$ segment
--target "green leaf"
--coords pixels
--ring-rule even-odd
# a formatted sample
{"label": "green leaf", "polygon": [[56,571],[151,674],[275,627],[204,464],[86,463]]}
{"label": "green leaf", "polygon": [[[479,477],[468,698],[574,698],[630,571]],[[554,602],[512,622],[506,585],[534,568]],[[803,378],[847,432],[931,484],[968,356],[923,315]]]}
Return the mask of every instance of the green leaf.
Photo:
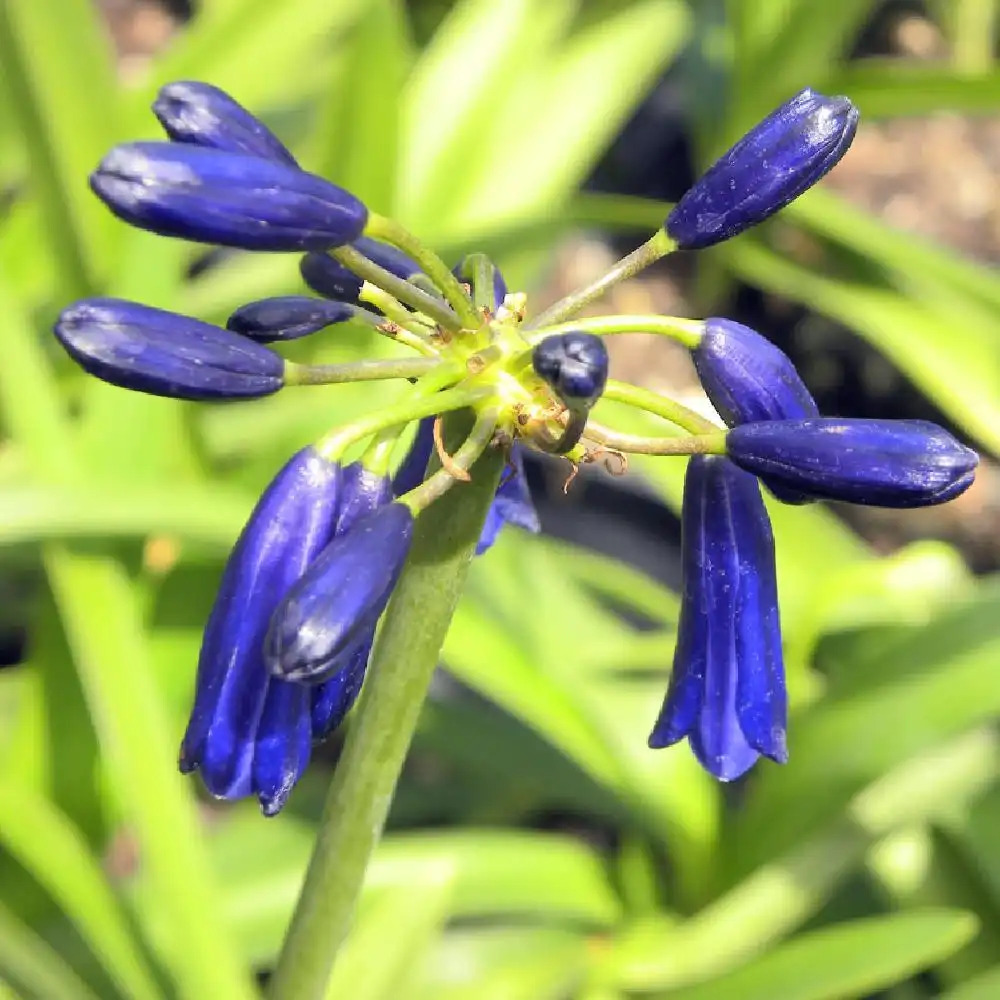
{"label": "green leaf", "polygon": [[790,1000],[838,1000],[843,997],[865,995],[889,986],[937,963],[963,946],[975,936],[979,924],[973,914],[958,910],[930,908],[896,915],[858,920],[803,935],[727,976],[670,993],[671,1000]]}
{"label": "green leaf", "polygon": [[338,957],[326,992],[326,1000],[397,1000],[413,980],[413,973],[440,933],[447,918],[453,880],[446,868],[416,882],[376,891],[373,899],[362,908]]}
{"label": "green leaf", "polygon": [[892,118],[907,115],[928,115],[935,112],[986,114],[994,111],[1000,98],[1000,74],[995,72],[979,75],[962,75],[947,67],[930,62],[889,59],[884,60],[867,59],[848,63],[838,70],[829,86],[832,91],[848,95],[860,109],[865,120]]}
{"label": "green leaf", "polygon": [[986,972],[971,979],[942,995],[941,1000],[992,1000],[1000,994],[1000,964]]}
{"label": "green leaf", "polygon": [[31,160],[30,180],[45,222],[41,232],[54,259],[59,263],[63,291],[67,296],[86,295],[101,267],[106,266],[111,218],[86,187],[86,176],[106,150],[112,137],[118,108],[110,53],[94,6],[86,0],[65,0],[57,5],[2,0],[0,10],[0,83],[5,87]]}
{"label": "green leaf", "polygon": [[60,954],[20,920],[0,902],[0,978],[28,991],[30,996],[63,1000],[100,1000],[63,959]]}
{"label": "green leaf", "polygon": [[0,828],[0,842],[48,891],[80,932],[124,994],[137,998],[155,998],[162,995],[129,927],[126,918],[80,833],[41,797],[10,782],[0,782],[0,813],[4,818]]}

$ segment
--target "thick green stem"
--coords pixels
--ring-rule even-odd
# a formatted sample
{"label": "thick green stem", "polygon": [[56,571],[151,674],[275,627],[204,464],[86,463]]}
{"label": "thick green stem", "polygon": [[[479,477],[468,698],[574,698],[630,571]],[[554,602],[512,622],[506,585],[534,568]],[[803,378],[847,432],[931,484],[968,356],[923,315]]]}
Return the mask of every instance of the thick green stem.
{"label": "thick green stem", "polygon": [[602,296],[610,288],[634,276],[657,260],[676,249],[676,244],[663,229],[658,229],[651,238],[616,264],[612,269],[596,281],[557,302],[525,326],[526,331],[552,325],[568,319],[578,314],[586,305]]}
{"label": "thick green stem", "polygon": [[[462,588],[481,528],[504,466],[501,452],[487,449],[472,469],[472,481],[452,488],[417,519],[411,552],[386,614],[378,639],[358,710],[354,716],[321,819],[320,830],[301,893],[268,994],[275,1000],[323,1000],[338,948],[348,932],[368,863],[384,826],[393,792],[414,732],[426,691]],[[469,430],[468,418],[464,413],[446,420],[446,445],[456,449]]]}
{"label": "thick green stem", "polygon": [[607,382],[602,399],[620,402],[657,415],[691,433],[700,435],[714,433],[720,430],[719,426],[688,407],[670,398],[628,383],[612,379]]}

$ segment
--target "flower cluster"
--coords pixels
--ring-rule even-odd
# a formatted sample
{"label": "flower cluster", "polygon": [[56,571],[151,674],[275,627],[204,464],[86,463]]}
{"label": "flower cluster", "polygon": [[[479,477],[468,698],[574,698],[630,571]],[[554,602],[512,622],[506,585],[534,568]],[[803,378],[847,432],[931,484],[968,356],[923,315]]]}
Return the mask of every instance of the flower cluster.
{"label": "flower cluster", "polygon": [[[857,112],[848,100],[802,91],[749,132],[692,187],[653,237],[599,281],[526,321],[526,296],[510,292],[490,259],[473,253],[451,268],[398,224],[370,211],[352,194],[302,169],[287,148],[254,116],[214,86],[185,82],[165,86],[152,107],[169,139],[117,146],[90,177],[93,190],[121,220],[166,236],[244,249],[299,253],[306,293],[246,303],[222,327],[132,302],[97,297],[68,305],[54,327],[57,338],[85,371],[121,387],[181,399],[228,400],[264,396],[290,387],[397,378],[409,386],[400,402],[334,429],[292,457],[262,494],[227,562],[202,643],[193,711],[181,746],[181,770],[199,770],[210,793],[227,800],[256,794],[266,815],[279,812],[309,761],[312,745],[336,730],[360,692],[379,622],[404,567],[420,511],[463,481],[485,448],[504,448],[509,461],[475,551],[486,552],[504,524],[539,530],[523,472],[523,448],[563,455],[576,464],[631,452],[689,457],[683,504],[683,599],[670,687],[648,743],[663,747],[687,737],[701,764],[722,781],[741,776],[760,756],[786,760],[786,707],[772,533],[759,482],[781,502],[802,503],[819,498],[904,507],[944,502],[970,485],[978,458],[942,429],[926,423],[823,418],[788,358],[756,332],[729,320],[646,316],[572,317],[610,286],[673,250],[706,247],[761,222],[824,175],[843,156],[857,125]],[[604,335],[633,331],[660,333],[687,346],[722,425],[669,399],[609,378]],[[359,323],[411,350],[415,356],[327,365],[292,364],[270,346],[347,322]],[[670,437],[636,437],[595,422],[591,412],[602,397],[658,414],[674,426]],[[443,414],[472,411],[473,429],[455,454],[446,453],[439,430]],[[409,434],[410,447],[400,462],[394,457]]]}

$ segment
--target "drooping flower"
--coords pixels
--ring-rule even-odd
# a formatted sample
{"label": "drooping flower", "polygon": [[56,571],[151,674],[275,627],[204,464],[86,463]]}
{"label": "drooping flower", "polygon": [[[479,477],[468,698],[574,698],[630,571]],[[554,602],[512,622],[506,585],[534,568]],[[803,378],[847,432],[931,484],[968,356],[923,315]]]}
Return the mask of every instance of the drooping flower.
{"label": "drooping flower", "polygon": [[203,639],[199,661],[194,706],[181,748],[180,763],[182,771],[199,770],[210,793],[229,800],[257,793],[266,814],[278,812],[308,761],[311,738],[309,689],[270,677],[264,662],[264,639],[275,609],[333,535],[341,492],[342,474],[340,466],[323,458],[311,447],[298,452],[278,474],[260,498],[228,560]]}
{"label": "drooping flower", "polygon": [[195,400],[210,400],[258,397],[274,393],[284,385],[285,361],[276,353],[233,332],[185,316],[123,300],[108,298],[94,298],[77,301],[62,311],[54,327],[55,334],[70,355],[88,372],[112,384],[156,395]]}
{"label": "drooping flower", "polygon": [[265,641],[265,657],[273,676],[305,683],[318,683],[342,669],[368,640],[389,599],[409,551],[414,517],[406,505],[393,501],[360,518],[347,532],[334,538],[308,568],[277,609]]}
{"label": "drooping flower", "polygon": [[689,462],[685,480],[682,520],[683,583],[677,641],[668,693],[648,741],[651,748],[667,747],[686,737],[699,761],[714,776],[727,782],[743,775],[762,754],[782,764],[787,758],[785,736],[787,707],[783,667],[772,532],[755,478],[720,456],[694,456]]}
{"label": "drooping flower", "polygon": [[820,180],[844,155],[854,138],[859,118],[858,111],[847,97],[826,97],[806,88],[775,110],[747,133],[702,175],[671,211],[664,225],[668,235],[683,249],[704,248],[730,238],[770,217]]}
{"label": "drooping flower", "polygon": [[367,209],[355,196],[321,178],[281,162],[235,152],[171,142],[133,142],[114,147],[90,177],[92,189],[118,217],[133,225],[163,235],[251,250],[276,251],[322,250],[348,243],[359,237],[367,221]]}
{"label": "drooping flower", "polygon": [[748,424],[731,429],[727,435],[727,454],[739,466],[770,481],[817,497],[869,505],[902,508],[933,505],[952,499],[967,489],[973,482],[979,457],[942,428],[927,421],[830,418],[770,421]]}
{"label": "drooping flower", "polygon": [[[326,680],[311,688],[311,714],[313,739],[323,740],[338,727],[352,707],[361,689],[372,647],[375,632],[374,625],[360,643],[346,664]],[[338,516],[335,534],[341,535],[351,530],[358,521],[390,501],[392,497],[392,484],[386,476],[368,469],[359,461],[348,466],[344,471],[343,496]]]}
{"label": "drooping flower", "polygon": [[356,309],[346,303],[298,295],[272,297],[252,302],[240,307],[231,314],[226,323],[228,329],[261,343],[292,340],[308,336],[326,327],[348,321],[356,316]]}
{"label": "drooping flower", "polygon": [[[704,390],[715,408],[729,427],[758,421],[812,417],[819,415],[818,407],[788,356],[775,345],[750,328],[727,319],[710,318],[705,320],[703,337],[692,351],[692,359]],[[765,478],[764,483],[777,498],[785,502],[799,504],[807,502],[814,498]]]}
{"label": "drooping flower", "polygon": [[194,81],[177,81],[162,86],[152,106],[152,110],[170,139],[183,143],[250,155],[297,167],[295,158],[279,139],[257,118],[222,90],[207,83]]}

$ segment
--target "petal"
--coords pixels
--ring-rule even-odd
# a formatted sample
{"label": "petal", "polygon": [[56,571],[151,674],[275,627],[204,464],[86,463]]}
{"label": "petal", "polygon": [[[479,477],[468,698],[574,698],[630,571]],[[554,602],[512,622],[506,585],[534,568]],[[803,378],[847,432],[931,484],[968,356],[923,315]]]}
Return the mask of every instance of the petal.
{"label": "petal", "polygon": [[329,326],[351,320],[355,315],[355,310],[346,303],[304,296],[291,296],[273,297],[249,303],[237,309],[227,320],[227,329],[261,343],[298,339],[312,334]]}
{"label": "petal", "polygon": [[494,499],[489,509],[476,549],[476,555],[482,555],[493,545],[502,527],[506,524],[511,524],[533,533],[540,532],[540,522],[530,494],[524,470],[522,445],[515,443],[511,450],[508,469],[503,474]]}
{"label": "petal", "polygon": [[291,791],[308,764],[311,752],[310,691],[305,686],[287,683],[273,678],[267,683],[267,691],[255,738],[253,764],[253,785],[265,816],[275,816],[285,804]]}

